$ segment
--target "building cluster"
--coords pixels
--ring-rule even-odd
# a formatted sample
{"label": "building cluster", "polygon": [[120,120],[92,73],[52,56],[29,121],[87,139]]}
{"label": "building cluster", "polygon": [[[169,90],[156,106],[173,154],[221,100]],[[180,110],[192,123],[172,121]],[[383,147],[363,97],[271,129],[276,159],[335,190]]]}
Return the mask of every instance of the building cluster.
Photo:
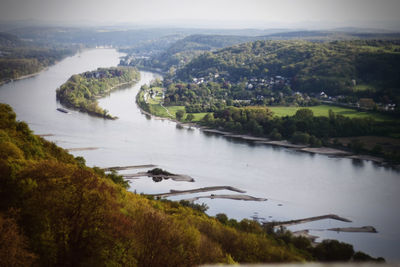
{"label": "building cluster", "polygon": [[[290,80],[287,78],[282,76],[276,75],[278,76],[260,77],[258,78],[254,77],[249,80],[245,83],[246,89],[251,90],[258,88],[272,88],[277,85],[282,86],[290,86]],[[192,78],[192,82],[197,85],[208,82],[218,81],[221,77],[219,73],[214,74],[210,73],[208,76],[204,77],[196,77]]]}
{"label": "building cluster", "polygon": [[281,87],[284,86],[290,86],[290,81],[288,78],[281,76],[277,75],[277,76],[266,77],[262,78],[251,78],[246,84],[246,88],[250,90],[257,88],[268,88],[272,89],[277,85]]}

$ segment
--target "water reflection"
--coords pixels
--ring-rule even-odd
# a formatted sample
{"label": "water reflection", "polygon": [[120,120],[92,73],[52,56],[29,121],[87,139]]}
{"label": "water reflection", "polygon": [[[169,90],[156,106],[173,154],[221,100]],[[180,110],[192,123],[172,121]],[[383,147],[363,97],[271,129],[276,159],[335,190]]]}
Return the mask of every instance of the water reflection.
{"label": "water reflection", "polygon": [[160,181],[171,179],[168,177],[155,177],[149,176],[147,177],[151,177],[154,182],[162,182]]}
{"label": "water reflection", "polygon": [[356,159],[352,159],[351,161],[353,166],[357,168],[363,168],[364,166],[364,160]]}

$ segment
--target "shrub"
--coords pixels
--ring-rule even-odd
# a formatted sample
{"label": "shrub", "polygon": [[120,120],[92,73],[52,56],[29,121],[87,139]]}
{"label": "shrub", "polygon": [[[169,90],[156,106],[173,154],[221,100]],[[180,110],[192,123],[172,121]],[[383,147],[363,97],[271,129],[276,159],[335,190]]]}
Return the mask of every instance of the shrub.
{"label": "shrub", "polygon": [[310,137],[309,134],[302,132],[297,131],[292,135],[291,142],[292,142],[296,144],[308,144],[309,142]]}

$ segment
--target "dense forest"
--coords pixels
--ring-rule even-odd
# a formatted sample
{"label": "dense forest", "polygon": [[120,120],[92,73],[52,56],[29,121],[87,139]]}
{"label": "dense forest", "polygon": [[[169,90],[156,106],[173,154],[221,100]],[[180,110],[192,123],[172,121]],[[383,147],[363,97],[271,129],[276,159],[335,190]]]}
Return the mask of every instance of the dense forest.
{"label": "dense forest", "polygon": [[56,94],[58,100],[63,104],[70,107],[75,108],[93,115],[100,116],[109,119],[114,119],[114,117],[109,114],[107,110],[104,110],[98,106],[97,98],[105,95],[116,89],[126,85],[138,82],[141,74],[135,68],[125,67],[113,67],[111,68],[98,68],[97,70],[71,76],[66,83],[65,83],[58,88]]}
{"label": "dense forest", "polygon": [[325,241],[314,248],[307,239],[296,237],[285,231],[272,232],[256,222],[245,219],[239,222],[220,214],[215,218],[210,217],[201,211],[202,206],[185,202],[176,202],[156,200],[127,191],[128,184],[115,173],[105,173],[100,169],[87,167],[83,158],[79,157],[75,158],[64,150],[38,136],[33,135],[26,123],[15,121],[16,115],[8,105],[0,103],[0,266],[191,266],[206,263],[262,262],[287,262],[311,260],[331,261],[364,260],[376,260],[361,252],[355,253],[351,245],[332,241]]}
{"label": "dense forest", "polygon": [[[243,82],[248,86],[243,88],[255,97],[260,96],[267,97],[271,90],[264,81],[276,84],[276,79],[281,80],[282,89],[292,93],[297,91],[309,94],[318,94],[323,92],[330,96],[355,96],[359,98],[373,98],[376,102],[400,104],[400,82],[399,77],[400,63],[400,42],[396,40],[364,40],[321,42],[298,41],[258,41],[242,44],[212,52],[204,53],[191,61],[182,68],[176,71],[176,80],[192,81],[201,78],[207,81],[213,80],[230,84]],[[256,86],[250,82],[251,78],[256,81],[263,80],[264,85],[257,90],[252,89]]]}
{"label": "dense forest", "polygon": [[65,57],[76,52],[76,46],[71,46],[67,47],[59,45],[58,46],[52,45],[39,45],[24,41],[11,34],[5,33],[0,33],[0,84],[23,76],[38,72],[46,67],[55,63]]}

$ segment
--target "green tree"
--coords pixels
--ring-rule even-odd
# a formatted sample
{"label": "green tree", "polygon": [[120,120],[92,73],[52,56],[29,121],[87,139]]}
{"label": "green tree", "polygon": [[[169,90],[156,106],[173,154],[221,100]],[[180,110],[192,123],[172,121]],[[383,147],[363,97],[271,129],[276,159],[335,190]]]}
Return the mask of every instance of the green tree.
{"label": "green tree", "polygon": [[282,139],[282,136],[276,128],[274,128],[270,134],[269,136],[272,140],[276,140],[278,141]]}
{"label": "green tree", "polygon": [[342,262],[350,260],[353,256],[354,254],[354,250],[352,245],[340,242],[336,240],[324,240],[323,242],[317,245],[314,249],[313,254],[316,259],[322,261],[335,261]]}
{"label": "green tree", "polygon": [[176,115],[176,119],[180,121],[184,117],[185,113],[185,111],[183,110],[179,110],[174,114]]}
{"label": "green tree", "polygon": [[310,137],[309,134],[302,132],[296,131],[293,135],[291,139],[292,142],[296,144],[308,144],[309,142]]}
{"label": "green tree", "polygon": [[190,113],[191,114],[187,114],[186,119],[188,121],[192,121],[194,119],[194,115]]}

